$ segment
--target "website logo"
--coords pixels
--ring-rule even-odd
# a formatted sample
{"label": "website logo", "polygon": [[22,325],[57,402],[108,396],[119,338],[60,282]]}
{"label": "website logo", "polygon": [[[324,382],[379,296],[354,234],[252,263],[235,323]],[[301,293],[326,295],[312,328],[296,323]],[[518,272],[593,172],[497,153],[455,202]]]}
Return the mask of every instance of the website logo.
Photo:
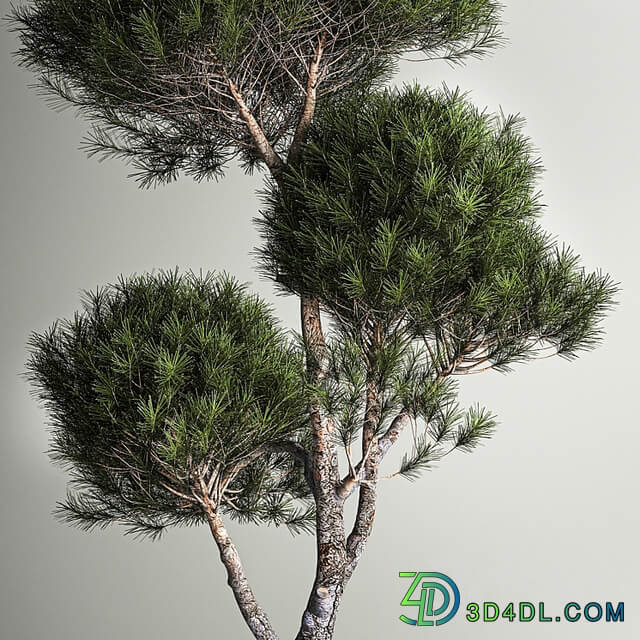
{"label": "website logo", "polygon": [[401,615],[399,619],[409,625],[422,626],[440,626],[451,620],[458,610],[460,603],[460,593],[454,581],[444,574],[436,572],[400,572],[399,576],[403,578],[414,578],[401,603],[401,606],[418,607],[417,619]]}
{"label": "website logo", "polygon": [[[466,614],[463,619],[471,623],[495,623],[502,622],[538,623],[566,622],[609,623],[625,621],[625,603],[621,601],[590,601],[585,604],[574,601],[566,603],[562,612],[558,608],[554,611],[543,601],[530,602],[526,601],[501,603],[486,600],[482,602],[466,602]],[[460,593],[455,581],[440,572],[399,572],[400,578],[411,578],[411,583],[400,604],[404,607],[414,607],[412,616],[400,615],[399,619],[407,625],[428,627],[440,626],[451,620],[457,613],[461,605]]]}

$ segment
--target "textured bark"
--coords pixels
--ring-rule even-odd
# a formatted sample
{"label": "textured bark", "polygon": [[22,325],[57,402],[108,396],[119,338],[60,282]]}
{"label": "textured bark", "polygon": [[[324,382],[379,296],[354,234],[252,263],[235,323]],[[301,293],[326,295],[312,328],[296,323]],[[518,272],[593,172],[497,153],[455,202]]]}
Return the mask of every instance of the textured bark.
{"label": "textured bark", "polygon": [[375,516],[376,502],[376,490],[381,450],[374,432],[380,417],[379,393],[372,381],[367,383],[367,391],[365,417],[363,426],[362,449],[364,463],[362,477],[359,488],[358,507],[353,528],[347,540],[347,563],[345,573],[346,580],[349,580],[356,568],[372,530]]}
{"label": "textured bark", "polygon": [[304,338],[307,350],[307,369],[313,382],[316,382],[322,379],[326,373],[327,362],[326,349],[326,345],[322,329],[320,310],[318,299],[309,296],[301,295],[301,322],[303,338]]}
{"label": "textured bark", "polygon": [[318,592],[322,594],[317,596],[314,604],[309,603],[303,615],[302,625],[295,640],[332,640],[334,632],[335,622],[339,605],[341,601],[344,585],[344,579],[341,583],[335,590],[329,589],[318,588]]}
{"label": "textured bark", "polygon": [[[337,451],[333,438],[334,425],[330,417],[323,416],[318,402],[312,400],[310,411],[313,441],[312,454],[312,469],[316,506],[316,538],[317,550],[315,578],[296,640],[327,640],[332,637],[338,605],[342,596],[346,558],[346,546],[343,515],[343,502],[337,495],[335,490],[340,480]],[[319,382],[326,373],[326,347],[323,334],[318,300],[301,296],[301,319],[303,335],[307,348],[307,367],[312,381]]]}
{"label": "textured bark", "polygon": [[323,54],[326,38],[324,33],[320,39],[309,67],[306,91],[305,100],[298,124],[289,150],[288,161],[291,162],[296,156],[305,140],[306,136],[307,130],[313,118],[317,101],[317,87],[320,81],[320,62]]}
{"label": "textured bark", "polygon": [[410,418],[409,414],[403,411],[402,413],[398,414],[381,438],[379,440],[378,444],[380,451],[380,461],[384,457],[391,446],[395,443],[402,432],[410,422]]}
{"label": "textured bark", "polygon": [[316,575],[296,640],[327,640],[332,637],[337,610],[343,592],[346,551],[343,512],[343,501],[339,499],[335,492],[338,476],[337,452],[331,438],[333,425],[330,419],[323,418],[319,409],[314,409],[312,413],[313,439],[313,466],[314,484],[316,488],[316,540],[317,546]]}
{"label": "textured bark", "polygon": [[239,112],[249,131],[263,160],[269,169],[274,178],[278,179],[284,167],[284,163],[269,141],[266,137],[263,130],[255,118],[246,104],[236,85],[231,79],[227,78],[228,86]]}
{"label": "textured bark", "polygon": [[210,508],[206,512],[211,531],[219,549],[221,559],[226,569],[228,578],[227,582],[231,588],[239,608],[246,622],[254,636],[257,640],[278,640],[278,636],[272,627],[265,613],[258,604],[244,572],[238,553],[219,515]]}

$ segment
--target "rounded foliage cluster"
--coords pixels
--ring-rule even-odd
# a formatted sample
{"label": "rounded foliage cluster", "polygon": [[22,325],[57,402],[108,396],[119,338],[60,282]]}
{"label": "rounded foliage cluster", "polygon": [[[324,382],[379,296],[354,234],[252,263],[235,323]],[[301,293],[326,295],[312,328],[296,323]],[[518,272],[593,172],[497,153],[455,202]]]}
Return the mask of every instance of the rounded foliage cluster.
{"label": "rounded foliage cluster", "polygon": [[496,116],[480,111],[456,90],[429,90],[412,85],[400,90],[387,90],[360,98],[327,103],[318,115],[300,159],[266,195],[266,207],[259,221],[265,245],[260,250],[263,270],[287,292],[317,297],[341,325],[378,343],[399,331],[415,337],[445,338],[455,350],[468,348],[482,340],[491,346],[488,359],[499,366],[526,356],[535,343],[546,339],[565,354],[592,344],[597,334],[597,324],[615,289],[607,275],[585,274],[569,251],[559,249],[535,223],[541,208],[536,183],[542,168],[516,117]]}
{"label": "rounded foliage cluster", "polygon": [[[239,463],[261,452],[263,462],[270,457],[265,445],[296,434],[304,423],[306,407],[301,357],[277,326],[267,304],[245,293],[243,287],[227,276],[180,275],[177,271],[133,277],[86,295],[83,311],[70,320],[59,322],[44,333],[32,335],[28,375],[49,412],[53,428],[52,455],[75,471],[83,492],[67,500],[67,512],[88,525],[120,519],[143,530],[202,516],[193,499],[193,491],[200,492],[199,482],[237,481],[235,487],[243,490],[242,479],[255,484],[265,480]],[[244,469],[244,476],[233,476],[234,469]],[[274,487],[263,481],[264,490]]]}
{"label": "rounded foliage cluster", "polygon": [[338,0],[132,0],[35,0],[13,10],[12,17],[21,42],[19,60],[40,73],[44,87],[81,108],[99,126],[91,135],[88,150],[133,160],[143,184],[174,179],[180,169],[199,179],[217,175],[231,157],[239,155],[250,167],[259,155],[242,119],[229,116],[238,109],[238,94],[254,115],[271,144],[286,148],[287,137],[295,128],[304,101],[310,62],[319,51],[322,65],[321,94],[369,84],[387,76],[397,56],[408,49],[453,59],[480,54],[499,42],[500,4],[495,0],[466,0],[462,3],[438,0],[366,2]]}

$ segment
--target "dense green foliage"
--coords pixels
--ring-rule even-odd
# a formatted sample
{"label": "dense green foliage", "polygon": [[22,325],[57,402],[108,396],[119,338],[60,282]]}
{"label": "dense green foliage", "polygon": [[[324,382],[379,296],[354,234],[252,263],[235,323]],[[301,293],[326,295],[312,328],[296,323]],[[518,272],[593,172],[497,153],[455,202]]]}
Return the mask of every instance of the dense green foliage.
{"label": "dense green foliage", "polygon": [[228,84],[232,80],[272,145],[285,150],[304,102],[309,64],[320,41],[324,43],[319,96],[352,87],[364,86],[388,76],[398,55],[412,49],[431,57],[440,56],[454,60],[484,52],[498,42],[500,4],[494,0],[376,0],[367,3],[326,0],[35,0],[14,10],[12,16],[22,44],[18,55],[23,64],[40,72],[45,86],[78,106],[98,125],[91,137],[88,150],[123,156],[134,162],[144,183],[173,179],[181,169],[199,179],[220,174],[226,161],[238,154],[250,167],[259,158]]}
{"label": "dense green foliage", "polygon": [[331,103],[320,111],[298,162],[288,168],[285,178],[267,193],[265,214],[259,220],[265,242],[260,251],[264,271],[286,292],[316,296],[346,334],[358,341],[367,355],[402,340],[424,339],[433,350],[431,359],[439,371],[455,372],[483,362],[499,369],[528,358],[545,345],[568,357],[597,343],[600,319],[612,303],[615,287],[608,275],[584,272],[569,249],[559,248],[536,224],[541,208],[536,182],[542,168],[516,117],[494,116],[480,111],[457,91],[429,91],[414,86]]}
{"label": "dense green foliage", "polygon": [[[518,117],[495,116],[478,110],[458,90],[380,90],[402,54],[411,51],[455,61],[483,54],[500,42],[500,2],[491,0],[34,0],[11,11],[21,45],[17,56],[64,105],[73,104],[94,124],[86,150],[131,161],[143,186],[173,180],[181,171],[199,179],[221,176],[228,161],[238,158],[248,171],[262,162],[270,172],[262,215],[257,220],[264,242],[258,251],[262,269],[284,293],[301,296],[302,337],[296,345],[279,329],[268,307],[227,276],[165,273],[128,278],[86,295],[81,313],[31,337],[28,376],[51,418],[53,458],[71,470],[74,489],[59,507],[63,518],[87,529],[120,521],[132,532],[156,536],[168,525],[208,521],[237,602],[255,638],[278,639],[253,594],[220,515],[316,532],[318,545],[315,580],[297,639],[332,638],[337,607],[372,532],[381,466],[389,449],[400,439],[411,440],[395,473],[411,480],[453,451],[469,451],[493,434],[497,419],[481,406],[461,409],[453,376],[509,367],[546,350],[569,358],[599,342],[602,317],[614,302],[616,286],[607,274],[586,272],[569,249],[561,247],[537,224],[542,207],[536,185],[542,168]],[[345,528],[344,501],[355,492],[359,495],[351,532]],[[348,473],[339,469],[339,452],[347,455]],[[332,319],[329,331],[323,326],[321,310]]]}
{"label": "dense green foliage", "polygon": [[310,495],[298,464],[269,447],[282,439],[296,440],[305,426],[306,401],[301,356],[277,327],[268,307],[228,277],[179,275],[177,271],[129,278],[87,295],[82,313],[32,337],[28,372],[40,398],[45,401],[53,426],[52,457],[70,467],[80,491],[70,495],[62,510],[70,520],[87,527],[121,521],[137,532],[156,533],[167,524],[199,522],[203,517],[200,482],[205,482],[216,502],[233,516],[299,525],[301,513],[291,506],[291,498]]}

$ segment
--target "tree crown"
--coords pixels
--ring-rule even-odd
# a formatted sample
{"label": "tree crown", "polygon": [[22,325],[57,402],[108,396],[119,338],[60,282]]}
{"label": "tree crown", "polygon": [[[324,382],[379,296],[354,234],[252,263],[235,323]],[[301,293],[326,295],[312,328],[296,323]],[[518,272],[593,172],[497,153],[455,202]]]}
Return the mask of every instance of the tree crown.
{"label": "tree crown", "polygon": [[499,24],[501,5],[494,0],[392,0],[365,2],[297,0],[224,1],[220,0],[37,0],[13,11],[12,17],[22,44],[18,54],[22,63],[40,72],[45,87],[81,108],[96,124],[87,146],[89,151],[121,156],[134,162],[143,185],[174,178],[181,169],[198,179],[219,175],[228,159],[239,156],[250,169],[262,154],[246,125],[251,118],[273,148],[285,149],[305,107],[310,86],[319,98],[348,88],[367,86],[388,76],[397,56],[409,49],[454,60],[483,53],[500,42]]}
{"label": "tree crown", "polygon": [[371,354],[399,338],[435,341],[439,346],[435,359],[445,368],[475,358],[500,369],[536,354],[541,346],[549,346],[568,358],[598,342],[602,316],[611,305],[616,288],[607,274],[585,272],[569,249],[559,247],[536,223],[542,207],[536,185],[542,168],[529,139],[521,132],[521,118],[491,115],[474,107],[458,90],[429,91],[412,85],[400,90],[390,90],[326,103],[319,111],[298,160],[288,167],[282,179],[265,192],[266,209],[258,220],[265,241],[259,252],[263,269],[285,292],[317,297],[345,332],[361,342],[364,353]]}
{"label": "tree crown", "polygon": [[296,440],[306,427],[306,396],[301,355],[277,326],[267,306],[227,276],[180,274],[176,271],[132,277],[86,295],[83,312],[32,337],[28,376],[47,407],[52,421],[52,458],[70,467],[80,492],[70,494],[61,512],[71,521],[88,528],[120,520],[137,533],[159,533],[167,524],[188,524],[203,519],[201,482],[205,484],[219,507],[240,518],[301,525],[297,513],[290,509],[287,496],[304,497],[310,494],[298,465],[271,447],[276,441]]}

